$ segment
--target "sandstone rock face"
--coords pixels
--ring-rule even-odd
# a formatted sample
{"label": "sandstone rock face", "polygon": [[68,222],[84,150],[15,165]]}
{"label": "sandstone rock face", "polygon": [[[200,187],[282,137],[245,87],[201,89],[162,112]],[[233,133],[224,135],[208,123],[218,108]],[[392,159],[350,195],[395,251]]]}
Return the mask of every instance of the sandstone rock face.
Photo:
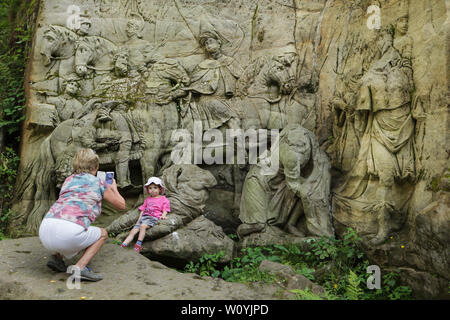
{"label": "sandstone rock face", "polygon": [[265,272],[269,272],[274,274],[281,278],[284,287],[289,290],[309,290],[313,293],[320,296],[324,296],[326,292],[324,288],[316,284],[304,276],[296,273],[289,266],[267,260],[263,260],[259,266],[259,270]]}
{"label": "sandstone rock face", "polygon": [[0,241],[0,299],[5,300],[19,300],[23,299],[40,300],[80,300],[82,296],[87,300],[202,300],[216,299],[233,300],[254,300],[277,299],[279,295],[279,286],[256,285],[256,290],[244,284],[228,283],[220,279],[180,273],[157,262],[151,261],[135,252],[110,243],[105,244],[91,263],[91,268],[103,276],[103,280],[94,283],[80,282],[80,289],[70,289],[66,284],[69,275],[65,273],[56,273],[47,267],[46,263],[50,253],[46,251],[36,237],[27,238]]}
{"label": "sandstone rock face", "polygon": [[223,232],[222,228],[216,225],[205,217],[202,216],[197,218],[185,226],[163,237],[153,241],[144,243],[143,250],[143,254],[149,253],[160,256],[174,258],[187,262],[191,261],[196,262],[205,254],[214,254],[222,251],[224,254],[218,262],[225,263],[232,261],[234,250],[234,242]]}
{"label": "sandstone rock face", "polygon": [[[120,190],[135,207],[143,201],[142,184],[154,174],[171,181],[175,206],[173,225],[166,221],[146,233],[148,245],[184,228],[202,214],[229,233],[240,233],[242,246],[300,241],[306,236],[341,235],[349,226],[363,236],[369,255],[384,267],[405,267],[405,279],[420,294],[419,278],[434,277],[422,294],[432,297],[441,295],[443,282],[448,281],[448,158],[448,91],[449,1],[369,0],[346,1],[340,0],[189,1],[185,0],[71,1],[41,0],[27,82],[27,112],[22,138],[21,168],[17,183],[17,197],[10,232],[25,228],[31,234],[35,234],[44,215],[58,196],[59,187],[71,170],[71,158],[82,147],[93,148],[99,156],[101,170],[115,171]],[[114,220],[108,228],[111,233],[120,234],[129,230],[138,212],[132,210],[125,216]],[[274,130],[287,140],[280,143],[280,164],[268,179],[259,169],[271,163],[277,141]],[[248,141],[241,154],[226,155],[229,146],[239,146],[238,140],[226,141],[225,130],[242,129],[238,136]],[[261,132],[272,138],[262,139]]]}

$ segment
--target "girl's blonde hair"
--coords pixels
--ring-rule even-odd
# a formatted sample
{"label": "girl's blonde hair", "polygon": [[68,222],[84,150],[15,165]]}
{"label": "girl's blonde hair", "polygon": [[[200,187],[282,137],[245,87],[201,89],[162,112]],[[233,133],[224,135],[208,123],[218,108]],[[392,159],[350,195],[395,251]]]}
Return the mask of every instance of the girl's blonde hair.
{"label": "girl's blonde hair", "polygon": [[77,152],[74,157],[73,162],[73,173],[75,174],[86,173],[90,173],[97,170],[99,166],[99,158],[97,154],[90,148],[85,148],[87,149],[82,149]]}

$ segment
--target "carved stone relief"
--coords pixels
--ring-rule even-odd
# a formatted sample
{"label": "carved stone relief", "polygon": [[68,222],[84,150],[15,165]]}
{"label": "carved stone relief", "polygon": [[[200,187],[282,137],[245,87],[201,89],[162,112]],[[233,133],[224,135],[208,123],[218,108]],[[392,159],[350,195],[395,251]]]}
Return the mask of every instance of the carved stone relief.
{"label": "carved stone relief", "polygon": [[[438,130],[446,124],[446,78],[442,76],[440,61],[447,59],[443,40],[448,22],[443,1],[430,3],[400,0],[365,1],[287,0],[232,0],[228,1],[162,0],[98,0],[63,2],[44,0],[37,27],[34,55],[30,60],[30,85],[23,139],[23,147],[13,227],[24,225],[33,233],[58,193],[58,188],[71,171],[71,158],[78,148],[91,147],[100,155],[101,168],[115,171],[120,190],[135,206],[143,200],[142,182],[155,174],[169,180],[189,176],[200,179],[192,192],[182,188],[170,195],[176,205],[172,224],[162,221],[147,233],[146,241],[161,240],[202,216],[215,222],[230,221],[223,228],[238,233],[247,245],[300,241],[304,236],[341,235],[345,227],[352,227],[373,245],[382,246],[392,233],[404,231],[437,196],[433,189],[438,180],[443,185],[448,152],[444,135]],[[252,143],[245,144],[245,163],[239,163],[237,155],[233,154],[231,163],[195,163],[193,154],[187,156],[189,164],[174,163],[173,154],[178,142],[173,140],[173,133],[189,132],[188,145],[194,146],[200,123],[200,154],[204,154],[212,148],[225,159],[227,146],[239,143],[202,138],[223,134],[228,130],[274,130],[280,134],[279,144],[271,140],[265,145],[255,142],[260,152],[256,162],[250,162]],[[270,175],[260,173],[266,151],[280,151],[280,170]],[[125,216],[114,221],[107,229],[116,235],[123,233],[138,213],[135,208]],[[373,28],[367,23],[372,17],[367,11],[371,4],[380,7],[381,28]],[[188,180],[173,185],[188,186]]]}

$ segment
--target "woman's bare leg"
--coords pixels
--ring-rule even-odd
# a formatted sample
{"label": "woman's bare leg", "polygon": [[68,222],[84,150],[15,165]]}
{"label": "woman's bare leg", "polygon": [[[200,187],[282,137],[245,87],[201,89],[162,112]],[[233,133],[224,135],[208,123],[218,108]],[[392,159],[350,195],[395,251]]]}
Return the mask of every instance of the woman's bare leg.
{"label": "woman's bare leg", "polygon": [[100,239],[96,241],[96,242],[86,249],[84,253],[77,263],[76,266],[81,270],[83,270],[103,245],[108,237],[108,235],[107,231],[103,228],[101,228],[101,235]]}

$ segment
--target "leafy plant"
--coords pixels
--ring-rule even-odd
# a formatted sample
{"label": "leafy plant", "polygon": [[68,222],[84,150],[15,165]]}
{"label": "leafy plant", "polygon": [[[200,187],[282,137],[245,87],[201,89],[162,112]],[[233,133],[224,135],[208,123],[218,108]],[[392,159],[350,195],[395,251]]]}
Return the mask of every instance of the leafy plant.
{"label": "leafy plant", "polygon": [[224,251],[221,251],[215,254],[206,254],[202,256],[199,260],[199,262],[195,264],[191,261],[188,265],[185,266],[185,272],[197,273],[202,276],[208,276],[217,277],[220,275],[220,271],[218,269],[219,262],[224,255]]}
{"label": "leafy plant", "polygon": [[357,275],[351,270],[350,271],[348,278],[348,283],[346,289],[346,297],[351,300],[358,300],[361,298],[363,291],[359,286],[361,281]]}
{"label": "leafy plant", "polygon": [[4,199],[9,199],[12,197],[13,185],[16,179],[17,174],[17,170],[19,162],[19,157],[12,148],[6,146],[6,151],[0,154],[0,191]]}
{"label": "leafy plant", "polygon": [[291,292],[295,294],[295,296],[294,300],[324,300],[324,298],[312,292],[308,289],[304,290],[297,289],[293,289],[288,291]]}
{"label": "leafy plant", "polygon": [[228,234],[228,237],[232,239],[233,241],[237,241],[238,240],[238,236],[235,234]]}
{"label": "leafy plant", "polygon": [[0,119],[0,239],[5,237],[3,233],[11,213],[11,201],[19,163],[18,151],[19,149],[21,124],[24,119],[25,94],[24,85],[25,68],[30,48],[34,13],[37,6],[36,0],[29,1],[11,0],[0,0]]}
{"label": "leafy plant", "polygon": [[289,291],[296,294],[294,299],[353,299],[367,300],[378,299],[406,299],[410,297],[411,291],[408,287],[400,285],[398,272],[390,272],[383,275],[382,282],[382,288],[378,290],[369,290],[365,285],[368,275],[366,271],[370,264],[360,247],[361,239],[354,230],[348,228],[341,239],[323,237],[308,239],[304,245],[276,245],[244,249],[229,263],[225,265],[218,264],[215,255],[206,255],[197,263],[190,262],[185,268],[185,272],[193,272],[203,275],[219,277],[227,281],[249,283],[257,281],[270,282],[276,281],[277,277],[271,273],[259,271],[259,265],[264,259],[288,265],[297,273],[302,275],[320,285],[326,290],[326,294],[322,297],[317,296],[307,290],[293,290]]}

